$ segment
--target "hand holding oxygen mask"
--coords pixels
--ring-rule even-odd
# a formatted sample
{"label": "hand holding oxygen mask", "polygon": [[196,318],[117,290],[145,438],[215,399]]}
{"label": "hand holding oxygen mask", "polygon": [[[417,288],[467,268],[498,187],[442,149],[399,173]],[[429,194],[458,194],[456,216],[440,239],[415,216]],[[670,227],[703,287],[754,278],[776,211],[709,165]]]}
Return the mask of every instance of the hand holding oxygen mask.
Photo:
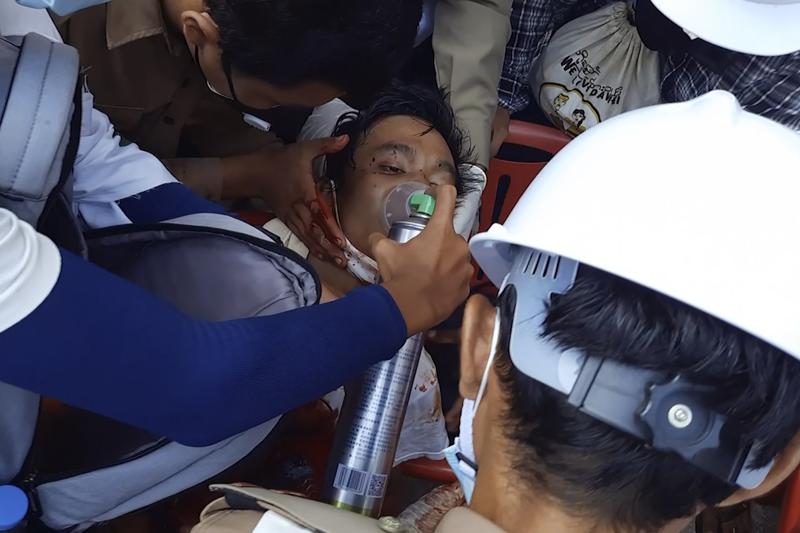
{"label": "hand holding oxygen mask", "polygon": [[425,229],[408,243],[398,243],[377,232],[370,237],[371,255],[377,263],[383,286],[389,291],[405,319],[409,336],[430,328],[447,318],[466,298],[469,292],[469,283],[473,270],[469,260],[469,253],[466,241],[454,231],[453,222],[456,197],[455,187],[448,185],[435,186],[436,207]]}

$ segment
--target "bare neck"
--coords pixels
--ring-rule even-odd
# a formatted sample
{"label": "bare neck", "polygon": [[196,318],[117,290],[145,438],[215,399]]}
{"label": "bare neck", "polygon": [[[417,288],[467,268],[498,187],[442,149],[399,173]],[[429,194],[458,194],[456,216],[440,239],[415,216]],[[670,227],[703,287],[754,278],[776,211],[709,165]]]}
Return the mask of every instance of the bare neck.
{"label": "bare neck", "polygon": [[[500,453],[490,453],[481,461],[470,508],[493,522],[508,533],[620,533],[626,530],[615,529],[608,524],[600,522],[590,515],[579,509],[566,509],[562,503],[547,495],[543,489],[535,490],[520,482],[517,478],[518,474],[512,462],[507,460],[508,454]],[[691,518],[673,521],[656,533],[680,533],[689,523]],[[500,445],[496,435],[492,439],[496,450]]]}
{"label": "bare neck", "polygon": [[363,285],[356,279],[345,269],[340,268],[326,261],[321,260],[314,256],[309,256],[308,261],[319,275],[323,288],[323,303],[327,301],[331,301],[342,297],[351,291]]}

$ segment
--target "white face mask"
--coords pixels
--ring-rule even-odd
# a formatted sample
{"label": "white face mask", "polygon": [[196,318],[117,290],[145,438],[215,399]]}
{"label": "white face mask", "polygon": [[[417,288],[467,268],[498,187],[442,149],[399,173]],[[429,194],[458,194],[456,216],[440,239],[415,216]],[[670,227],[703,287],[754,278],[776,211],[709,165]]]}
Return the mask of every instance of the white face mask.
{"label": "white face mask", "polygon": [[443,451],[446,460],[453,471],[461,486],[468,504],[471,503],[478,469],[476,456],[474,450],[473,425],[474,417],[487,386],[489,374],[492,368],[499,340],[499,331],[500,327],[499,320],[495,320],[490,356],[487,361],[475,401],[464,398],[460,419],[460,434],[455,440],[453,445]]}
{"label": "white face mask", "polygon": [[[365,283],[372,284],[377,284],[380,280],[379,270],[376,261],[359,250],[353,245],[345,235],[345,245],[344,252],[347,263],[346,268],[355,278]],[[337,224],[342,228],[339,215],[335,184],[330,181],[334,213]]]}
{"label": "white face mask", "polygon": [[472,495],[474,489],[477,473],[477,467],[473,444],[473,434],[472,425],[476,408],[474,400],[464,399],[460,419],[460,436],[456,437],[453,445],[443,450],[444,456],[462,488],[467,504],[471,503]]}
{"label": "white face mask", "polygon": [[[383,218],[382,222],[386,232],[394,221],[407,219],[410,215],[409,199],[414,193],[427,191],[427,186],[417,182],[407,182],[397,186],[388,194],[384,203]],[[379,270],[376,261],[359,250],[345,237],[345,245],[344,252],[347,263],[347,270],[360,281],[371,284],[379,283],[380,279]],[[331,187],[334,212],[337,224],[342,227],[339,216],[335,185],[331,180]]]}
{"label": "white face mask", "polygon": [[379,270],[376,261],[359,250],[345,237],[345,247],[344,252],[347,263],[346,267],[349,272],[360,281],[370,284],[377,284],[380,280]]}
{"label": "white face mask", "polygon": [[[263,131],[268,132],[271,130],[271,123],[254,115],[240,109],[243,121],[250,126]],[[238,104],[238,102],[232,98],[221,93],[214,88],[208,80],[206,80],[207,87],[211,92],[220,97],[230,101],[234,104]]]}
{"label": "white face mask", "polygon": [[[242,115],[243,121],[250,126],[263,131],[269,132],[271,128],[271,123],[249,112],[250,108],[241,103],[235,96],[235,93],[230,96],[223,94],[214,88],[206,76],[201,65],[199,55],[199,47],[195,45],[194,52],[194,60],[201,74],[206,81],[207,88],[216,95],[231,102],[232,106],[236,108]],[[230,77],[230,73],[227,69],[225,73],[228,81],[233,94],[233,85]],[[268,109],[272,109],[279,106],[275,105]],[[260,111],[266,111],[266,109]]]}

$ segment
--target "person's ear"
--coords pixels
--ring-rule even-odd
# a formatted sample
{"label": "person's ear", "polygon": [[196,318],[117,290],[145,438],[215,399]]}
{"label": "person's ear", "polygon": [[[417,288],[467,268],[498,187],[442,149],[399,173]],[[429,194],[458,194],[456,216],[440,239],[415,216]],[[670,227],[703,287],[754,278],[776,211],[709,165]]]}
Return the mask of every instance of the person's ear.
{"label": "person's ear", "polygon": [[484,295],[474,295],[468,299],[464,312],[461,330],[460,370],[459,392],[462,397],[470,399],[475,399],[477,395],[486,365],[490,355],[496,313],[496,309]]}
{"label": "person's ear", "polygon": [[190,49],[198,48],[202,49],[204,45],[209,44],[218,45],[220,36],[218,27],[209,14],[205,12],[200,12],[188,10],[181,13],[180,17],[182,31]]}
{"label": "person's ear", "polygon": [[790,442],[782,453],[777,457],[773,466],[764,481],[757,487],[753,489],[741,489],[719,504],[719,506],[731,506],[749,500],[755,499],[763,496],[775,489],[797,469],[800,464],[800,433],[798,433]]}

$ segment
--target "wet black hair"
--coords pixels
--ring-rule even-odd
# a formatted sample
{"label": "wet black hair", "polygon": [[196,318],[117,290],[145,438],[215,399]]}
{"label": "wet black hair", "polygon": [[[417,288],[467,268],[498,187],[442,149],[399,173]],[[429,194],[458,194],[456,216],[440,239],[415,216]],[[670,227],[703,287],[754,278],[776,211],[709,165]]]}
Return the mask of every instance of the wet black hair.
{"label": "wet black hair", "polygon": [[447,102],[445,92],[418,85],[393,83],[390,87],[380,93],[372,104],[362,111],[347,113],[340,118],[335,128],[333,135],[349,134],[350,141],[344,150],[327,158],[327,175],[340,189],[347,168],[355,168],[354,155],[357,148],[363,141],[368,132],[381,120],[394,116],[410,116],[420,120],[442,136],[451,152],[456,170],[455,184],[459,197],[475,189],[477,185],[476,179],[462,172],[464,165],[474,163],[473,151],[467,136],[458,126],[453,111]]}
{"label": "wet black hair", "polygon": [[[744,442],[757,442],[760,450],[752,466],[762,467],[783,450],[800,429],[800,363],[782,351],[718,319],[658,293],[599,270],[581,264],[575,284],[565,295],[554,295],[545,319],[545,334],[561,346],[643,368],[681,374],[693,382],[715,387],[710,407],[741,424]],[[500,297],[501,336],[495,369],[508,402],[503,424],[505,433],[512,444],[515,475],[532,490],[544,492],[573,514],[617,530],[656,531],[674,519],[693,516],[702,506],[713,506],[732,494],[737,488],[708,474],[678,456],[654,450],[638,440],[573,408],[564,396],[524,375],[512,365],[509,354],[510,314],[515,298],[525,297],[512,291]]]}
{"label": "wet black hair", "polygon": [[222,59],[235,69],[282,87],[292,87],[304,82],[324,82],[359,98],[365,98],[385,86],[410,55],[421,15],[422,0],[205,0],[209,13],[219,28]]}

